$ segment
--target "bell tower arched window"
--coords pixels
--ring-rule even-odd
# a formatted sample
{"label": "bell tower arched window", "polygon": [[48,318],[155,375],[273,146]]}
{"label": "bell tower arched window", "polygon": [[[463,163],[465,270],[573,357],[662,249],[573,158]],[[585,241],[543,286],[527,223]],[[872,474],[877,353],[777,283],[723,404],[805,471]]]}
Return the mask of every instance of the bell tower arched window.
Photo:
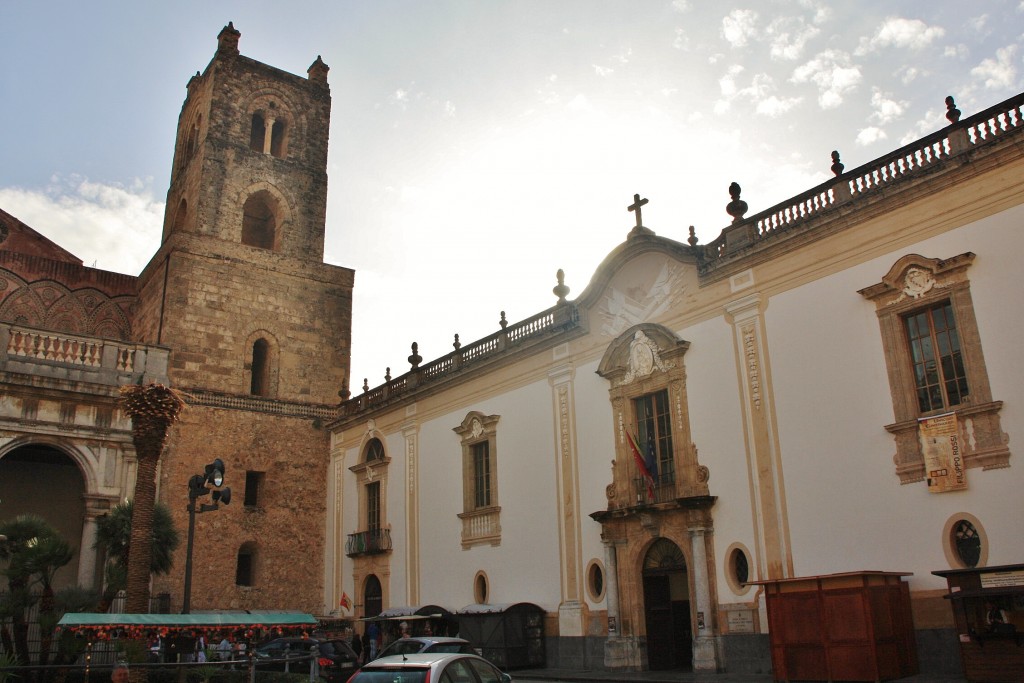
{"label": "bell tower arched window", "polygon": [[250,149],[257,152],[264,152],[265,130],[265,122],[262,114],[257,112],[253,114],[252,118],[249,145]]}
{"label": "bell tower arched window", "polygon": [[269,369],[270,351],[268,342],[262,338],[256,340],[253,344],[251,382],[250,393],[259,396],[267,396],[269,393]]}
{"label": "bell tower arched window", "polygon": [[273,209],[272,200],[268,193],[260,191],[246,199],[243,210],[242,243],[251,246],[267,249],[274,249],[276,240],[277,218]]}

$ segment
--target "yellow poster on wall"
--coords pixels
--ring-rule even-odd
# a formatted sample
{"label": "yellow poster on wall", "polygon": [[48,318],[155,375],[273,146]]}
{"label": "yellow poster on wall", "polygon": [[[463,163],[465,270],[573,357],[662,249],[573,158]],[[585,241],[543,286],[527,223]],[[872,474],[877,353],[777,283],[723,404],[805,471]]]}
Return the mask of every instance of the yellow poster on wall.
{"label": "yellow poster on wall", "polygon": [[923,452],[929,492],[943,492],[967,489],[967,484],[957,420],[955,412],[919,420],[919,435]]}

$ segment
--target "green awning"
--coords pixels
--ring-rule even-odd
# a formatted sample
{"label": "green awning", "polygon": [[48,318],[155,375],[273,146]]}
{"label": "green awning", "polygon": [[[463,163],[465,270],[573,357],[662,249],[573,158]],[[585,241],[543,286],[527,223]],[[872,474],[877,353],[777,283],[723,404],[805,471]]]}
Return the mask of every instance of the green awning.
{"label": "green awning", "polygon": [[176,628],[203,628],[257,626],[271,627],[278,626],[314,626],[319,622],[310,614],[298,612],[265,610],[204,612],[188,614],[119,614],[97,613],[66,613],[58,623],[58,627],[75,628],[104,627],[116,628],[153,627]]}

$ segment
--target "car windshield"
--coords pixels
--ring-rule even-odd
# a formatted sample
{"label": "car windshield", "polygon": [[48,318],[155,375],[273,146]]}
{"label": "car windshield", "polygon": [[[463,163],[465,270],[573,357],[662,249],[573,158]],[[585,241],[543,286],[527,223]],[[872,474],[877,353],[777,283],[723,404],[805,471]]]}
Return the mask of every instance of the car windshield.
{"label": "car windshield", "polygon": [[364,668],[353,678],[353,683],[424,683],[428,678],[429,668],[411,668],[405,667],[400,669],[370,669]]}

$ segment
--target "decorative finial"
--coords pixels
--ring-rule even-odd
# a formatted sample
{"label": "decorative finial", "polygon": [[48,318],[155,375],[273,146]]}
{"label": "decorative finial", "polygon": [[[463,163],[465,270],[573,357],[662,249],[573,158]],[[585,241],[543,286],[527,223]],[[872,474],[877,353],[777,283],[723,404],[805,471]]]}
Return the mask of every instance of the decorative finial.
{"label": "decorative finial", "polygon": [[726,210],[729,215],[733,216],[733,223],[737,223],[741,221],[748,207],[747,203],[740,199],[741,188],[738,183],[732,182],[729,187],[729,191],[732,201],[727,205]]}
{"label": "decorative finial", "polygon": [[689,232],[688,243],[693,247],[697,246],[698,243],[698,239],[695,234],[695,229],[693,225],[689,225]]}
{"label": "decorative finial", "polygon": [[552,291],[558,298],[557,304],[561,304],[566,303],[566,296],[569,292],[570,288],[564,284],[564,271],[560,269],[556,272],[557,284]]}
{"label": "decorative finial", "polygon": [[408,360],[413,370],[417,369],[423,358],[418,354],[418,343],[414,341],[411,345],[412,355],[408,356]]}
{"label": "decorative finial", "polygon": [[840,160],[840,155],[838,151],[831,151],[831,158],[833,162],[830,168],[833,173],[837,177],[843,173],[844,167]]}
{"label": "decorative finial", "polygon": [[959,121],[961,114],[960,110],[956,108],[953,96],[950,95],[945,98],[945,103],[947,107],[947,111],[945,115],[952,125]]}
{"label": "decorative finial", "polygon": [[351,394],[348,387],[348,379],[346,375],[342,380],[342,388],[338,391],[338,395],[342,402],[346,401],[350,398]]}
{"label": "decorative finial", "polygon": [[228,25],[224,27],[218,35],[218,52],[235,55],[239,54],[238,44],[241,33],[234,28],[233,23],[229,21]]}
{"label": "decorative finial", "polygon": [[502,330],[505,330],[507,326],[506,313],[505,311],[501,311],[501,315],[499,323]]}
{"label": "decorative finial", "polygon": [[327,84],[327,75],[329,71],[329,67],[324,62],[319,54],[316,59],[307,70],[308,79],[311,81],[323,84]]}
{"label": "decorative finial", "polygon": [[454,336],[453,348],[457,351],[461,348],[461,343],[459,339],[459,335],[457,332]]}
{"label": "decorative finial", "polygon": [[390,371],[390,367],[386,367],[385,380],[385,382],[390,382],[392,378],[391,375]]}
{"label": "decorative finial", "polygon": [[368,392],[369,390],[368,379],[364,377],[364,382],[362,388],[364,393]]}

